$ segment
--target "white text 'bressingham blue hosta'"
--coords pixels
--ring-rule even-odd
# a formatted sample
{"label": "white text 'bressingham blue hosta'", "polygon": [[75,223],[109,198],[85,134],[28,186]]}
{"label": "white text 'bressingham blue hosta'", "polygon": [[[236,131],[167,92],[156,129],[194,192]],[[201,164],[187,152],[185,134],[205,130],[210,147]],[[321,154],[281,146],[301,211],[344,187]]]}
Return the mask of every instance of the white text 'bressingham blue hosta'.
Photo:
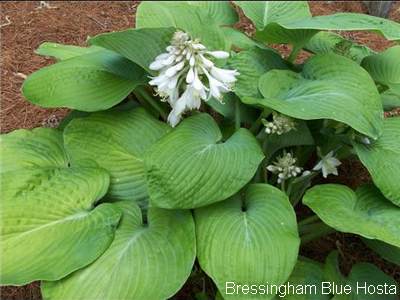
{"label": "white text 'bressingham blue hosta'", "polygon": [[197,40],[192,40],[189,35],[181,31],[177,31],[174,35],[171,41],[171,45],[166,48],[166,52],[157,56],[154,61],[149,66],[151,70],[159,71],[158,76],[152,78],[149,84],[155,86],[158,94],[162,99],[170,104],[172,109],[168,117],[168,121],[171,126],[175,127],[181,119],[184,112],[189,110],[198,109],[201,104],[201,100],[207,101],[212,97],[222,101],[223,94],[231,91],[234,82],[239,74],[236,70],[230,70],[218,68],[214,64],[209,58],[225,59],[229,57],[229,53],[224,51],[207,51],[206,47]]}

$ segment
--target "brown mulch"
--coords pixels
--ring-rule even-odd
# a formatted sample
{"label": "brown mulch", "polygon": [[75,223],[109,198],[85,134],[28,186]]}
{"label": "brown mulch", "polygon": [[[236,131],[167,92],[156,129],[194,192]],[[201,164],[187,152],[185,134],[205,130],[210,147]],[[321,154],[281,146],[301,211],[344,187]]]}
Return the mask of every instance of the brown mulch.
{"label": "brown mulch", "polygon": [[[93,36],[100,33],[126,29],[134,26],[134,16],[138,2],[134,1],[83,1],[77,2],[55,1],[48,2],[51,8],[40,7],[39,1],[26,2],[20,1],[0,2],[1,65],[0,90],[0,133],[6,133],[19,128],[33,128],[55,119],[62,119],[66,114],[68,109],[45,109],[32,105],[23,98],[20,91],[24,76],[28,75],[42,67],[53,63],[52,59],[39,56],[34,54],[34,50],[42,43],[47,41],[84,46],[88,36]],[[302,250],[302,254],[318,260],[323,261],[328,253],[333,249],[338,249],[343,254],[343,265],[346,273],[355,262],[366,261],[375,263],[388,274],[392,275],[400,282],[400,268],[386,262],[363,245],[359,238],[348,234],[335,233],[317,241],[310,243]],[[314,15],[323,15],[338,12],[366,12],[361,2],[314,1],[310,3],[311,10]],[[2,300],[41,300],[38,282],[22,287],[2,287],[0,291]],[[393,45],[382,37],[376,34],[364,32],[343,32],[342,34],[377,51],[381,51]],[[361,165],[356,162],[348,161],[341,169],[343,176],[338,180],[355,186],[370,179]],[[400,22],[400,3],[396,3],[390,12],[390,19]],[[237,26],[250,34],[254,29],[249,22],[243,19]],[[279,46],[278,49],[286,56],[290,50],[287,46]],[[178,299],[188,299],[189,292],[183,292]],[[191,286],[186,285],[185,290],[190,290]]]}
{"label": "brown mulch", "polygon": [[134,26],[134,15],[138,2],[134,1],[105,2],[97,1],[85,1],[77,2],[55,1],[49,2],[52,8],[40,7],[39,1],[25,2],[0,2],[0,24],[7,24],[10,19],[10,25],[1,26],[1,104],[0,121],[2,134],[18,128],[30,128],[40,126],[49,116],[54,115],[62,118],[67,114],[67,109],[44,109],[33,105],[25,101],[20,91],[24,75],[28,75],[42,67],[53,63],[52,59],[35,55],[33,51],[42,43],[46,41],[85,46],[87,37],[101,33],[125,29]]}

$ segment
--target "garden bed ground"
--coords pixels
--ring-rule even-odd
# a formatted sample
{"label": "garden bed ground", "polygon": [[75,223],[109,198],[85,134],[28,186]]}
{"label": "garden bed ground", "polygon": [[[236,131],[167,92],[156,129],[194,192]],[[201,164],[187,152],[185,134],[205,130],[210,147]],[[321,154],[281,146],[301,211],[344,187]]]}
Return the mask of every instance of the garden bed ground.
{"label": "garden bed ground", "polygon": [[[132,1],[106,2],[87,1],[77,2],[46,2],[51,6],[41,5],[39,1],[27,2],[0,2],[1,14],[0,18],[1,34],[1,109],[0,116],[1,132],[6,133],[18,128],[31,128],[40,126],[46,121],[63,118],[68,111],[64,109],[43,109],[32,105],[25,101],[20,92],[21,85],[25,76],[42,67],[51,64],[53,60],[35,55],[34,51],[42,42],[49,41],[84,46],[87,36],[93,36],[99,33],[125,29],[134,25],[134,15],[138,2]],[[377,264],[383,271],[396,278],[400,283],[400,269],[386,262],[367,249],[359,239],[351,235],[341,234],[333,234],[323,239],[311,243],[303,249],[301,254],[322,262],[332,249],[338,249],[343,259],[344,272],[348,271],[355,262],[365,261]],[[311,2],[310,6],[314,15],[330,14],[336,12],[366,12],[361,2],[329,2]],[[20,300],[41,299],[37,282],[24,287],[1,287],[1,299],[6,300],[16,299]],[[365,171],[359,164],[349,161],[340,167],[341,176],[334,181],[349,182],[354,186],[369,180]],[[374,34],[362,32],[343,33],[355,41],[365,44],[375,50],[382,50],[392,45],[381,37]],[[189,288],[184,288],[176,299],[192,299],[193,295],[186,292],[193,289],[194,284],[200,291],[201,285],[195,279],[186,284]],[[400,3],[396,3],[392,8],[390,15],[390,19],[400,22]],[[237,25],[251,34],[252,29],[251,24],[244,19]],[[279,49],[285,56],[289,49],[281,45]]]}

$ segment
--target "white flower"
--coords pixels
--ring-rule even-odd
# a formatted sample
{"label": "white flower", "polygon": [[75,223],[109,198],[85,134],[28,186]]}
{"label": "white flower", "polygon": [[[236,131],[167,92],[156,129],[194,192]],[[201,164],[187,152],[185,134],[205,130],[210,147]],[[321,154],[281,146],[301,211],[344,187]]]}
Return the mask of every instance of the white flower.
{"label": "white flower", "polygon": [[240,75],[239,74],[236,70],[232,70],[222,69],[214,66],[210,68],[210,73],[213,77],[222,82],[228,83],[232,83],[236,81],[236,76]]}
{"label": "white flower", "polygon": [[193,85],[189,85],[179,99],[178,98],[173,106],[173,108],[168,117],[168,121],[171,126],[174,127],[178,124],[181,119],[181,116],[185,110],[196,109],[200,107],[201,102],[200,98],[199,91],[194,88]]}
{"label": "white flower", "polygon": [[216,58],[221,59],[225,59],[229,57],[229,53],[228,53],[224,51],[207,51],[206,53]]}
{"label": "white flower", "polygon": [[209,99],[212,95],[215,99],[222,100],[222,93],[225,93],[230,91],[230,85],[229,87],[228,83],[223,83],[223,82],[216,79],[208,73],[206,69],[204,68],[202,68],[203,71],[206,76],[207,76],[210,89],[210,92],[208,97]]}
{"label": "white flower", "polygon": [[313,170],[318,171],[318,170],[322,170],[323,177],[326,178],[329,174],[338,175],[338,171],[336,167],[340,165],[341,165],[341,163],[337,158],[333,157],[333,151],[330,151],[327,155],[323,156],[321,160],[314,166]]}
{"label": "white flower", "polygon": [[158,71],[158,75],[150,80],[149,84],[155,87],[157,94],[161,97],[162,101],[166,101],[171,105],[172,109],[168,117],[168,121],[173,127],[177,125],[186,111],[199,108],[201,104],[201,100],[208,101],[211,96],[216,98],[222,102],[222,95],[232,90],[232,84],[237,80],[236,77],[240,74],[235,70],[229,70],[216,67],[212,61],[206,56],[221,59],[225,59],[229,57],[229,53],[224,51],[209,51],[197,40],[190,39],[189,35],[181,31],[176,31],[165,53],[158,55],[149,67],[151,70]]}
{"label": "white flower", "polygon": [[280,183],[287,179],[292,178],[290,177],[295,177],[301,173],[302,169],[301,167],[296,166],[296,163],[297,159],[290,153],[284,153],[283,155],[278,157],[276,161],[271,165],[267,165],[267,170],[275,174],[278,174],[278,177],[277,182]]}
{"label": "white flower", "polygon": [[262,123],[264,124],[265,128],[265,132],[268,134],[274,134],[281,135],[290,131],[291,130],[296,129],[296,125],[295,121],[291,118],[284,115],[273,112],[273,121],[271,122],[266,121],[268,120],[262,119]]}

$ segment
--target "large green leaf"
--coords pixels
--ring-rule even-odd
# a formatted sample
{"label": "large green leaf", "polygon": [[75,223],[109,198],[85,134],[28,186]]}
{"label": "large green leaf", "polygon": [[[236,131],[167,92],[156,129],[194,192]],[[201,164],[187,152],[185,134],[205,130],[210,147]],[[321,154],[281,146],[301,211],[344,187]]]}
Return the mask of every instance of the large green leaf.
{"label": "large green leaf", "polygon": [[306,1],[234,1],[234,3],[240,7],[243,11],[246,16],[252,21],[258,30],[263,30],[265,26],[271,23],[280,22],[289,22],[294,20],[306,18],[311,17],[308,4]]}
{"label": "large green leaf", "polygon": [[100,34],[88,40],[90,44],[100,46],[113,51],[125,57],[141,67],[150,73],[152,72],[149,68],[149,66],[156,56],[166,51],[165,48],[169,45],[174,29],[172,28],[143,28],[139,29],[130,29],[123,31]]}
{"label": "large green leaf", "polygon": [[[369,263],[358,263],[353,266],[348,276],[344,277],[341,273],[338,260],[338,252],[334,251],[328,255],[325,264],[325,277],[326,277],[324,285],[326,288],[323,290],[328,293],[329,292],[334,295],[333,300],[394,300],[398,299],[396,294],[399,287],[395,280],[391,277],[387,275],[374,265]],[[340,291],[340,287],[349,286],[350,292],[349,295]],[[339,288],[339,290],[336,290],[332,287],[334,282]],[[365,285],[366,289],[363,288]]]}
{"label": "large green leaf", "polygon": [[279,19],[274,22],[269,23],[263,30],[259,30],[256,34],[257,38],[263,41],[273,43],[292,43],[299,47],[304,46],[318,31],[323,30],[362,31],[371,31],[381,34],[389,40],[400,40],[400,24],[393,21],[380,18],[364,14],[350,13],[339,13],[337,14],[313,17],[295,18],[285,20]]}
{"label": "large green leaf", "polygon": [[234,88],[234,92],[240,97],[260,97],[260,94],[258,90],[258,79],[266,72],[273,69],[287,69],[288,66],[278,53],[271,49],[254,48],[254,49],[243,51],[233,56],[229,61],[229,66],[233,69],[238,70],[240,74]]}
{"label": "large green leaf", "polygon": [[322,31],[313,36],[307,43],[304,48],[316,54],[323,54],[333,52],[338,54],[343,55],[359,63],[361,62],[363,58],[370,55],[375,53],[373,50],[363,45],[360,45],[353,42],[344,38],[340,35],[332,32],[326,32]]}
{"label": "large green leaf", "polygon": [[195,210],[195,217],[199,263],[204,271],[213,279],[224,299],[271,299],[275,296],[271,294],[256,297],[250,294],[230,294],[230,289],[225,290],[226,282],[233,282],[237,285],[250,284],[258,285],[263,284],[282,284],[287,280],[296,262],[299,245],[299,240],[295,213],[286,196],[281,191],[274,187],[266,184],[253,184],[248,187],[244,194],[239,194],[223,202]]}
{"label": "large green leaf", "polygon": [[332,53],[323,55],[317,55],[308,60],[300,74],[286,70],[272,70],[263,75],[259,81],[259,88],[265,99],[255,98],[243,98],[242,101],[248,104],[256,104],[264,107],[268,107],[293,117],[306,120],[327,118],[346,123],[358,131],[376,139],[380,134],[382,129],[383,111],[379,94],[369,74],[355,62],[344,57]]}
{"label": "large green leaf", "polygon": [[400,247],[393,246],[391,245],[377,240],[363,239],[363,241],[366,245],[377,253],[383,258],[388,261],[398,265],[399,267],[400,265]]}
{"label": "large green leaf", "polygon": [[108,171],[111,177],[111,182],[109,192],[109,196],[114,199],[127,200],[135,199],[140,200],[147,196],[143,158],[147,149],[165,134],[167,133],[170,127],[163,123],[155,119],[142,108],[138,108],[128,111],[112,111],[95,113],[85,118],[79,118],[72,120],[65,130],[64,135],[66,149],[71,159],[73,166],[85,164],[93,160],[100,166]]}
{"label": "large green leaf", "polygon": [[120,217],[120,212],[111,204],[103,204],[93,209],[93,204],[103,196],[107,190],[109,181],[108,175],[104,170],[91,168],[83,169],[68,168],[60,169],[43,169],[13,171],[2,174],[1,206],[0,215],[2,231],[0,238],[0,246],[2,259],[1,276],[1,284],[21,285],[36,280],[57,280],[82,267],[92,262],[105,251],[113,239],[114,231]]}
{"label": "large green leaf", "polygon": [[[136,28],[143,28],[173,27],[189,33],[194,38],[200,39],[203,44],[211,49],[218,50],[227,50],[230,46],[220,27],[221,17],[224,9],[218,8],[216,4],[211,5],[203,4],[192,5],[186,2],[174,1],[170,2],[160,1],[144,1],[139,6],[136,13]],[[219,15],[216,18],[215,14]]]}
{"label": "large green leaf", "polygon": [[388,49],[381,53],[369,56],[364,58],[361,64],[370,74],[373,79],[380,84],[384,85],[390,88],[394,91],[400,94],[400,46],[395,46]]}
{"label": "large green leaf", "polygon": [[133,202],[124,201],[115,203],[124,210],[122,220],[116,232],[114,241],[104,254],[91,265],[72,274],[61,281],[53,282],[45,282],[41,285],[44,299],[77,300],[100,299],[104,300],[127,299],[144,299],[153,300],[169,298],[179,290],[190,274],[196,253],[194,224],[190,211],[183,211],[165,210],[157,208],[149,208],[148,212],[147,223],[143,222],[140,208]]}
{"label": "large green leaf", "polygon": [[45,107],[65,107],[85,111],[90,111],[103,110],[109,108],[123,100],[135,87],[145,82],[145,78],[144,71],[138,66],[127,59],[111,51],[105,50],[90,53],[65,60],[44,68],[30,75],[25,81],[22,88],[24,96],[32,103]]}
{"label": "large green leaf", "polygon": [[394,205],[384,198],[382,194],[373,186],[363,186],[359,188],[354,192],[346,186],[335,184],[324,184],[315,186],[307,191],[303,199],[303,203],[310,207],[318,216],[324,222],[335,229],[343,232],[354,233],[370,239],[377,239],[398,247],[400,246],[400,208]]}
{"label": "large green leaf", "polygon": [[202,12],[210,17],[213,21],[219,25],[234,25],[238,20],[238,16],[235,10],[229,1],[186,1],[194,8],[200,8]]}
{"label": "large green leaf", "polygon": [[11,133],[3,135],[0,135],[0,173],[30,168],[34,169],[41,168],[46,168],[67,167],[68,161],[64,151],[62,134],[57,130],[49,128],[38,128],[31,130],[17,130]]}
{"label": "large green leaf", "polygon": [[120,217],[120,210],[110,204],[104,204],[94,208],[94,204],[106,193],[109,183],[109,176],[104,170],[97,168],[70,168],[62,147],[62,133],[55,129],[40,128],[32,131],[20,130],[4,135],[1,139],[2,161],[0,209],[0,221],[2,229],[0,236],[0,247],[3,260],[0,272],[1,284],[21,285],[36,280],[57,280],[90,263],[105,251],[113,239],[114,231]]}
{"label": "large green leaf", "polygon": [[287,29],[323,30],[360,31],[372,31],[383,35],[387,40],[400,40],[400,24],[394,21],[365,14],[351,13],[336,13],[338,14],[319,16],[309,18],[297,19],[293,21],[282,21],[278,24]]}
{"label": "large green leaf", "polygon": [[251,38],[244,33],[238,30],[231,27],[221,27],[222,30],[226,38],[229,40],[233,47],[241,49],[248,49],[256,47],[265,48],[263,44],[256,41]]}
{"label": "large green leaf", "polygon": [[381,190],[384,195],[396,205],[400,206],[400,141],[400,118],[386,118],[383,123],[383,133],[377,141],[372,141],[370,145],[358,143],[354,143],[354,147],[358,156],[363,164],[366,166],[376,186]]}
{"label": "large green leaf", "polygon": [[47,42],[43,42],[35,52],[37,54],[44,56],[50,56],[55,58],[58,60],[63,60],[78,56],[84,55],[90,53],[96,52],[104,50],[100,47],[95,46],[87,47],[82,47],[71,45],[65,45],[57,43]]}
{"label": "large green leaf", "polygon": [[289,300],[328,300],[331,298],[330,295],[322,294],[321,284],[324,280],[324,273],[322,264],[306,258],[300,257],[296,264],[294,269],[289,278],[287,282],[291,285],[293,285],[297,287],[294,294],[289,288],[286,295],[282,297],[278,296],[274,300],[282,299]]}
{"label": "large green leaf", "polygon": [[235,1],[235,3],[241,7],[247,17],[253,21],[257,29],[256,38],[262,41],[270,43],[292,43],[296,45],[296,47],[300,47],[316,33],[316,30],[288,30],[278,24],[311,18],[311,15],[307,1]]}
{"label": "large green leaf", "polygon": [[226,141],[222,143],[220,130],[211,116],[207,114],[198,114],[184,120],[178,127],[155,144],[145,156],[145,162],[147,173],[147,180],[150,197],[150,202],[153,206],[167,208],[193,208],[202,206],[226,199],[238,191],[251,179],[264,156],[255,138],[248,130],[243,128],[238,130]]}

